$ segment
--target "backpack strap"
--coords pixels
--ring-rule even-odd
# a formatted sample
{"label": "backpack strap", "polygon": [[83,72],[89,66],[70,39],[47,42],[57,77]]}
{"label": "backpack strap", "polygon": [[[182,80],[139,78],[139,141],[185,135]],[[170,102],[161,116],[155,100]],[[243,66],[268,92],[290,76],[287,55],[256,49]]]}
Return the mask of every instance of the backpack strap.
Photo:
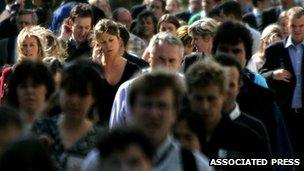
{"label": "backpack strap", "polygon": [[195,171],[199,170],[197,168],[195,157],[191,150],[188,149],[184,147],[181,147],[181,154],[182,158],[183,170],[186,171]]}

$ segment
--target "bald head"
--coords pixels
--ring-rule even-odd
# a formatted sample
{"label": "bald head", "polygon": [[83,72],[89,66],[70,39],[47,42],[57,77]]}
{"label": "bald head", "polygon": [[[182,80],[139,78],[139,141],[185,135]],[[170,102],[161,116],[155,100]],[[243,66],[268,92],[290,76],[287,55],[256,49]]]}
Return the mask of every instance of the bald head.
{"label": "bald head", "polygon": [[113,11],[113,20],[122,24],[125,25],[128,30],[130,30],[132,19],[131,13],[125,8],[120,7]]}

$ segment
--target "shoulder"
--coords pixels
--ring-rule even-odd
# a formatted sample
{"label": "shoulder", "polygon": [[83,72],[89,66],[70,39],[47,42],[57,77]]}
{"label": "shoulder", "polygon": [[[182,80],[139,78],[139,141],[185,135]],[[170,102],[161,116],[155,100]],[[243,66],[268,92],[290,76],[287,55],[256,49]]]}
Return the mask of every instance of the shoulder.
{"label": "shoulder", "polygon": [[54,116],[54,117],[38,119],[33,125],[32,131],[36,134],[49,134],[55,130],[57,129],[57,124],[59,116]]}

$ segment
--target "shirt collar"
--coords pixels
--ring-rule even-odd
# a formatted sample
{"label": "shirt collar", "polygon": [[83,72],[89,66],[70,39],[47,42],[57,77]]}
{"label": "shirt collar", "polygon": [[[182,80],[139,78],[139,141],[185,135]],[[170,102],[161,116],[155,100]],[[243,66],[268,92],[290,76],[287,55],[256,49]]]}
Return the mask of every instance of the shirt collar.
{"label": "shirt collar", "polygon": [[161,159],[164,154],[165,156],[167,152],[168,154],[168,149],[170,149],[173,144],[171,143],[173,143],[173,139],[171,135],[170,135],[162,142],[164,143],[161,143],[160,147],[159,145],[156,151],[156,155],[155,156],[154,161],[159,162],[157,161],[161,160]]}
{"label": "shirt collar", "polygon": [[237,119],[241,114],[241,112],[238,104],[236,103],[235,102],[235,107],[229,115],[230,119],[233,120]]}
{"label": "shirt collar", "polygon": [[262,14],[260,10],[256,8],[254,8],[252,12],[253,12],[254,16],[261,16]]}
{"label": "shirt collar", "polygon": [[[293,47],[297,46],[292,42],[292,39],[290,35],[289,35],[285,42],[285,43],[284,47],[287,48],[291,46],[295,46]],[[301,44],[304,46],[304,42],[302,40]]]}

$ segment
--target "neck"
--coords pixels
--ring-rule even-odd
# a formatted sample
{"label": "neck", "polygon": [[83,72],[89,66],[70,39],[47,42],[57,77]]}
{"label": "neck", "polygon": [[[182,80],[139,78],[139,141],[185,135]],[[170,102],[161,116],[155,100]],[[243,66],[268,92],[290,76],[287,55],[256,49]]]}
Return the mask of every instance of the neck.
{"label": "neck", "polygon": [[112,66],[120,63],[121,62],[121,58],[123,58],[119,55],[114,56],[110,57],[111,56],[105,57],[105,55],[103,55],[102,58],[102,66],[107,67],[112,67]]}
{"label": "neck", "polygon": [[230,113],[235,109],[236,105],[234,102],[232,103],[226,104],[223,108],[223,112],[226,113],[230,114],[228,113]]}
{"label": "neck", "polygon": [[75,118],[71,118],[67,117],[64,113],[62,116],[61,114],[61,118],[60,116],[59,122],[63,128],[66,128],[70,130],[74,130],[76,128],[81,128],[84,124],[85,126],[86,120],[87,119],[81,118],[77,119]]}

